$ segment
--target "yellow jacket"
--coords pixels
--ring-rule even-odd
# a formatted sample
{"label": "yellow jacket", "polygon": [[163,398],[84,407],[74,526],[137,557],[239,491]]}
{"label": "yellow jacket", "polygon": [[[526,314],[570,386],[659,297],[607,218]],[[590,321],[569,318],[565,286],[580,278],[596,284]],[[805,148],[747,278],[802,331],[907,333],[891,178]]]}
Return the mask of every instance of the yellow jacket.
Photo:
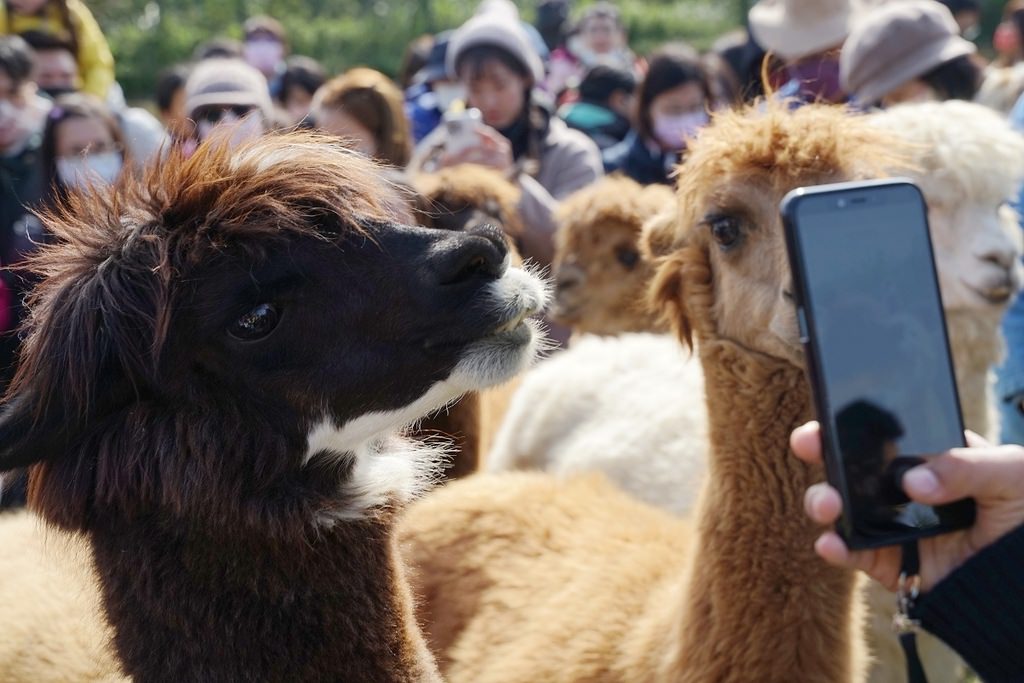
{"label": "yellow jacket", "polygon": [[[78,46],[77,61],[82,83],[82,90],[105,100],[115,77],[114,70],[114,60],[105,37],[92,14],[80,0],[66,0],[70,22],[74,28]],[[5,2],[0,1],[0,35],[19,34],[33,30],[45,32],[66,39],[70,37],[68,28],[63,24],[59,10],[49,1],[37,15],[9,14]]]}

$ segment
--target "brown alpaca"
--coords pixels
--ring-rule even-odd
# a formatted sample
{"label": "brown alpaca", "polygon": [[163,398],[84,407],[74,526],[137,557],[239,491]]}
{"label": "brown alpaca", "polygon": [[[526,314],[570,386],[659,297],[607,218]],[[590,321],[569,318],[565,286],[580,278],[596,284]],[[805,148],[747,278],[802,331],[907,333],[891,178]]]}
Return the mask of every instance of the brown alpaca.
{"label": "brown alpaca", "polygon": [[[64,210],[45,219],[56,240],[36,261],[40,275],[20,368],[0,416],[0,469],[30,465],[30,505],[49,524],[83,536],[91,548],[103,612],[113,630],[112,645],[123,672],[136,680],[229,681],[240,680],[438,681],[438,671],[417,626],[392,527],[397,510],[431,483],[439,469],[438,453],[400,438],[397,431],[466,391],[502,381],[526,364],[535,352],[537,331],[523,318],[543,304],[543,286],[530,275],[509,267],[503,236],[492,227],[461,233],[398,225],[388,208],[393,198],[374,165],[321,136],[294,134],[262,139],[234,153],[223,145],[203,146],[188,160],[173,155],[141,184],[76,196]],[[13,671],[6,661],[36,662],[27,680],[62,679],[61,662],[48,658],[60,636],[35,615],[31,595],[74,589],[25,572],[3,580],[21,582],[22,600],[0,605],[0,623],[32,624],[36,637],[0,647],[0,671]],[[0,567],[16,566],[25,552],[16,542],[22,516],[0,522]]]}
{"label": "brown alpaca", "polygon": [[[436,172],[418,174],[413,180],[415,210],[419,224],[429,227],[461,231],[487,224],[501,227],[510,242],[513,266],[522,264],[515,239],[523,230],[518,208],[520,190],[494,169],[467,164],[463,164]],[[420,422],[411,434],[416,438],[440,437],[452,442],[453,456],[445,471],[445,478],[456,479],[478,471],[483,455],[489,451],[519,380],[517,378],[504,385],[479,392],[469,392],[455,405],[432,414]]]}
{"label": "brown alpaca", "polygon": [[705,375],[710,427],[709,473],[688,540],[686,525],[588,480],[562,485],[540,475],[480,475],[435,492],[407,510],[400,527],[429,640],[444,673],[451,681],[637,681],[834,682],[859,680],[866,664],[853,573],[826,565],[811,550],[817,532],[802,513],[803,491],[824,473],[793,458],[787,445],[791,430],[812,416],[777,205],[786,191],[796,186],[881,174],[894,163],[892,140],[837,108],[809,106],[792,113],[773,103],[749,110],[718,114],[692,145],[678,178],[679,218],[677,225],[647,234],[646,247],[660,259],[651,297],[683,340],[696,345]]}
{"label": "brown alpaca", "polygon": [[587,333],[612,336],[623,332],[662,331],[666,329],[649,309],[645,298],[647,287],[654,273],[654,265],[642,252],[639,244],[642,227],[648,220],[670,209],[674,205],[672,190],[662,185],[642,186],[623,176],[610,176],[574,193],[563,202],[556,213],[558,228],[555,237],[555,255],[552,265],[555,282],[555,297],[552,317],[573,329],[573,334]]}

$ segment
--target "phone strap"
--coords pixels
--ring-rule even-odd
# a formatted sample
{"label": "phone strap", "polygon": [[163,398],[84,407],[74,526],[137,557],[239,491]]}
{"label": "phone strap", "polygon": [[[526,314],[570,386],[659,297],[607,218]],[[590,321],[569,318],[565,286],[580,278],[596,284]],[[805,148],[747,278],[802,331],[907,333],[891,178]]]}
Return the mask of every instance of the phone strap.
{"label": "phone strap", "polygon": [[920,561],[917,541],[909,541],[902,544],[902,557],[897,589],[898,609],[893,619],[893,628],[897,635],[906,659],[908,683],[927,683],[927,678],[919,657],[916,644],[916,633],[920,625],[919,621],[912,618],[911,613],[919,595],[921,579],[919,575]]}

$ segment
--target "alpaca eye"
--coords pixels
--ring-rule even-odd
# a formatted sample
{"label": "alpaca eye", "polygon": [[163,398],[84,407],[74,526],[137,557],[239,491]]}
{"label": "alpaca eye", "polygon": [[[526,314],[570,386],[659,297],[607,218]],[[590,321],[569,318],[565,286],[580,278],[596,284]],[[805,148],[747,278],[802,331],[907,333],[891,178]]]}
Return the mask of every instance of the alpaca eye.
{"label": "alpaca eye", "polygon": [[637,251],[627,247],[618,247],[615,252],[616,259],[628,270],[632,270],[636,265],[639,259],[639,255]]}
{"label": "alpaca eye", "polygon": [[718,216],[712,218],[707,221],[714,239],[723,249],[728,249],[734,246],[740,241],[741,233],[739,220],[734,217],[726,216]]}
{"label": "alpaca eye", "polygon": [[270,334],[277,326],[279,319],[279,312],[272,304],[260,304],[243,315],[230,326],[229,334],[237,339],[244,341],[253,341],[261,339]]}

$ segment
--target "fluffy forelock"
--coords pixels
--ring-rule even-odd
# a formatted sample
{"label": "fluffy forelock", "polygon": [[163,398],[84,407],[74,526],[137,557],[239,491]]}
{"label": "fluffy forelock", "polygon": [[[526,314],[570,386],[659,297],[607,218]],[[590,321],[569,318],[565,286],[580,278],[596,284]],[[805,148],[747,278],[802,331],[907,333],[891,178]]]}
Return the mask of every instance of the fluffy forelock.
{"label": "fluffy forelock", "polygon": [[642,186],[626,176],[617,174],[605,177],[590,185],[577,191],[560,203],[555,215],[558,226],[557,240],[564,245],[573,236],[601,230],[603,225],[612,222],[633,228],[639,233],[645,222],[667,206],[671,205],[673,200],[671,189],[660,185]]}
{"label": "fluffy forelock", "polygon": [[910,173],[930,201],[953,206],[969,201],[995,205],[1016,197],[1024,177],[1024,136],[1012,129],[1003,117],[983,105],[960,101],[903,105],[869,116],[870,121],[878,128],[898,135],[914,145],[908,149],[916,170]]}
{"label": "fluffy forelock", "polygon": [[738,183],[755,182],[760,189],[769,188],[780,194],[811,180],[867,178],[884,176],[904,167],[906,162],[897,138],[869,125],[863,117],[854,115],[842,107],[829,105],[806,105],[792,111],[787,102],[773,100],[759,102],[743,108],[719,112],[690,144],[685,161],[678,167],[677,194],[680,210],[680,231],[688,231],[704,217],[701,212],[727,189],[734,190]]}
{"label": "fluffy forelock", "polygon": [[[291,236],[304,235],[331,239],[348,230],[363,231],[368,223],[393,218],[388,202],[395,194],[372,162],[341,147],[337,139],[305,132],[265,136],[232,151],[226,138],[202,145],[188,158],[173,149],[140,179],[127,177],[111,188],[91,187],[40,216],[52,239],[30,261],[29,268],[40,282],[30,299],[20,366],[9,396],[25,387],[36,386],[43,401],[62,400],[72,414],[87,411],[97,392],[87,359],[103,358],[118,365],[133,379],[153,375],[166,335],[177,284],[187,279],[190,272],[229,247],[264,253]],[[46,413],[47,405],[39,405],[36,414]]]}

